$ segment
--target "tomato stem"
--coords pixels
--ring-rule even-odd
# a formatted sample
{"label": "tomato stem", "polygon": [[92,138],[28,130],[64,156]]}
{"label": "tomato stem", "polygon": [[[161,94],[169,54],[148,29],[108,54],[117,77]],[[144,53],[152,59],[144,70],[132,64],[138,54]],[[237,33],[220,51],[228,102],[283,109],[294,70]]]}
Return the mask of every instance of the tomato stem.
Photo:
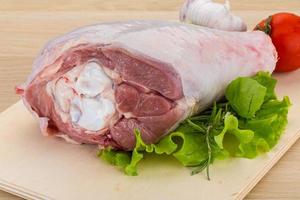
{"label": "tomato stem", "polygon": [[258,30],[262,31],[269,35],[271,34],[272,28],[271,26],[272,16],[269,16],[266,20],[263,26],[264,27],[262,27],[258,25],[257,25],[255,29]]}

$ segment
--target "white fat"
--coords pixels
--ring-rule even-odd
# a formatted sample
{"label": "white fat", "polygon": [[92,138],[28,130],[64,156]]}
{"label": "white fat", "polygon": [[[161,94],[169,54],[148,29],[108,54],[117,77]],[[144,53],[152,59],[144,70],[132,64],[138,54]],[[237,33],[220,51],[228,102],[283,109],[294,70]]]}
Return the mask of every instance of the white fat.
{"label": "white fat", "polygon": [[80,97],[77,96],[73,98],[71,102],[70,110],[70,114],[71,120],[73,123],[78,123],[78,121],[79,121],[82,114],[81,110],[82,110],[81,102]]}
{"label": "white fat", "polygon": [[84,68],[84,66],[82,65],[80,66],[74,67],[73,69],[67,72],[64,76],[65,77],[69,79],[73,84],[74,82],[75,84],[76,80]]}
{"label": "white fat", "polygon": [[62,119],[67,115],[73,124],[93,133],[105,128],[109,125],[109,120],[113,117],[116,110],[115,107],[114,101],[113,82],[105,73],[100,65],[94,62],[89,62],[88,64],[75,67],[71,70],[57,79],[47,84],[47,92],[51,92],[57,107],[59,108],[59,113]]}
{"label": "white fat", "polygon": [[104,127],[107,122],[109,119],[111,114],[115,112],[115,107],[113,103],[113,102],[108,99],[102,98],[98,100],[97,99],[85,98],[76,97],[71,103],[70,114],[73,123],[75,123],[81,127],[86,129],[88,130],[95,131],[99,130]]}
{"label": "white fat", "polygon": [[94,97],[101,93],[101,92],[107,88],[112,87],[112,82],[110,78],[109,78],[98,64],[94,62],[90,62],[85,66],[83,70],[79,76],[77,82],[76,80],[75,88],[77,92],[86,96],[90,97]]}

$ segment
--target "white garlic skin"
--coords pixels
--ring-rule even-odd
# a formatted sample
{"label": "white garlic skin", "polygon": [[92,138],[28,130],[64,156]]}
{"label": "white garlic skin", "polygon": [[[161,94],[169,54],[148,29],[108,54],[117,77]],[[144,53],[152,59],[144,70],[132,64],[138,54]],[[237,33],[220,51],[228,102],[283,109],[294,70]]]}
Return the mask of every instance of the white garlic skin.
{"label": "white garlic skin", "polygon": [[230,7],[229,0],[226,0],[224,4],[214,2],[211,0],[186,0],[181,9],[180,14],[180,21],[189,22],[193,24],[226,31],[237,31],[242,32],[247,30],[247,27],[244,21],[239,17],[235,15],[230,12]]}

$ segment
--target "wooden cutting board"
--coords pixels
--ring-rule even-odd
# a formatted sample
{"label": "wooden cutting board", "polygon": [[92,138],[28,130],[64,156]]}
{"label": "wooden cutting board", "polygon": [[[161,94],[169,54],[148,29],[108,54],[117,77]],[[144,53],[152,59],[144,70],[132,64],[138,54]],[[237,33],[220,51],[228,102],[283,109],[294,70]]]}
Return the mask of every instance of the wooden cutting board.
{"label": "wooden cutting board", "polygon": [[212,200],[242,199],[300,136],[300,119],[298,118],[300,109],[300,95],[299,91],[300,85],[300,70],[292,73],[277,75],[278,83],[277,90],[280,95],[288,95],[293,103],[289,115],[289,123],[286,130],[279,143],[272,151],[253,160],[241,159],[232,159],[225,161],[219,161],[213,164],[211,170],[211,181],[207,181],[204,174],[190,176],[190,171],[180,165],[177,161],[167,157],[162,158],[154,156],[147,157],[139,167],[140,175],[136,177],[126,176],[115,168],[100,160],[96,156],[96,147],[87,145],[74,145],[66,143],[62,140],[54,137],[46,137],[40,134],[37,121],[24,107],[21,101],[9,108],[0,115],[0,189],[4,190],[28,199],[52,199],[63,200],[70,199],[74,200],[91,199],[110,199],[114,200],[125,199],[135,200],[170,199],[174,200],[181,199],[208,199]]}

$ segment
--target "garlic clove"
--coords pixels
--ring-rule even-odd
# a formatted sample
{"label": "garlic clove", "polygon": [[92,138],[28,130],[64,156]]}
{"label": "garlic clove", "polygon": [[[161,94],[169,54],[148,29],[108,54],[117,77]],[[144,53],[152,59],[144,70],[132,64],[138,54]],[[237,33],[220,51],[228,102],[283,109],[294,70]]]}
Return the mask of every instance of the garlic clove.
{"label": "garlic clove", "polygon": [[211,0],[186,0],[181,9],[180,14],[180,21],[188,22],[190,23],[207,27],[227,31],[246,31],[247,27],[244,21],[239,17],[235,15],[230,12],[230,4],[229,0],[226,0],[224,4],[214,2]]}

